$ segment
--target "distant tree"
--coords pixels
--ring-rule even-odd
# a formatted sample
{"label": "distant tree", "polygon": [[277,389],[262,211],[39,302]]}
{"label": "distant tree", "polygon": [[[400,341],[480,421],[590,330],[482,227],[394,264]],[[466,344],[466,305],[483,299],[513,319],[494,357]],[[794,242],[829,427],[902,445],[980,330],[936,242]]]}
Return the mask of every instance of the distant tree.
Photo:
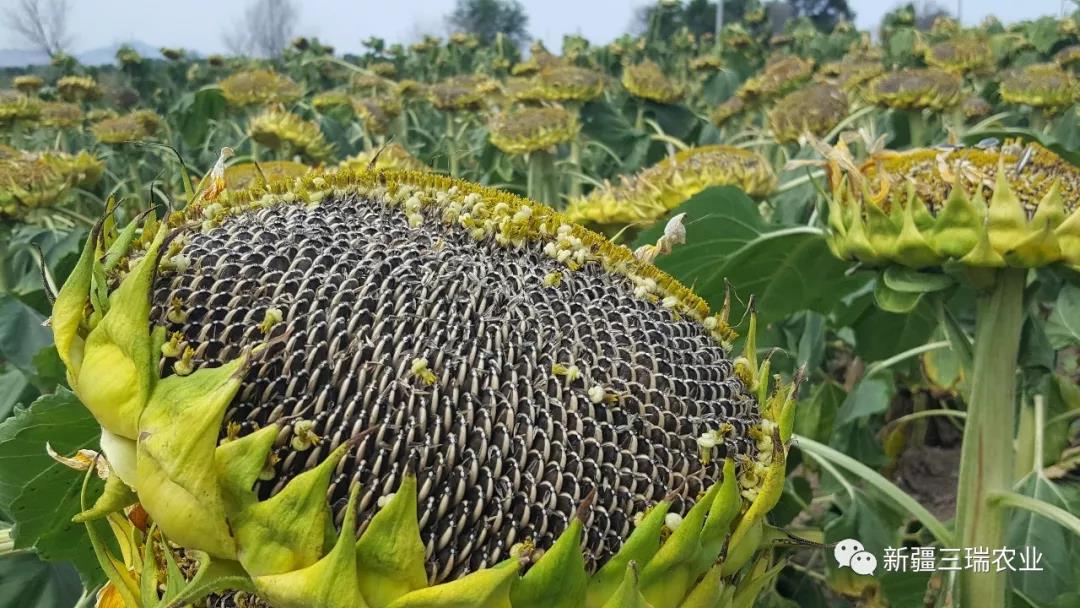
{"label": "distant tree", "polygon": [[246,9],[243,19],[233,29],[224,34],[224,42],[229,51],[238,55],[245,55],[249,54],[270,57],[279,57],[289,44],[295,33],[299,17],[299,11],[293,0],[257,0]]}
{"label": "distant tree", "polygon": [[847,0],[787,0],[794,9],[796,16],[807,17],[812,20],[819,30],[828,32],[832,30],[836,23],[842,19],[850,21],[854,19],[854,13],[848,5]]}
{"label": "distant tree", "polygon": [[68,28],[70,12],[70,0],[20,0],[15,6],[5,11],[7,27],[27,43],[51,56],[62,54],[71,43],[72,38]]}
{"label": "distant tree", "polygon": [[448,25],[456,31],[474,34],[483,44],[490,44],[500,32],[515,43],[520,45],[528,39],[528,15],[519,0],[458,0],[455,9],[447,18]]}
{"label": "distant tree", "polygon": [[[659,39],[668,38],[684,26],[697,37],[703,33],[715,33],[717,2],[706,0],[690,0],[686,2],[657,2],[640,7],[635,14],[631,27],[632,32],[642,34],[652,31]],[[759,4],[753,0],[724,0],[724,23],[741,20],[747,10]]]}
{"label": "distant tree", "polygon": [[925,31],[930,30],[936,20],[941,17],[951,17],[952,13],[947,9],[933,0],[925,0],[920,4],[914,7],[914,25],[917,29]]}

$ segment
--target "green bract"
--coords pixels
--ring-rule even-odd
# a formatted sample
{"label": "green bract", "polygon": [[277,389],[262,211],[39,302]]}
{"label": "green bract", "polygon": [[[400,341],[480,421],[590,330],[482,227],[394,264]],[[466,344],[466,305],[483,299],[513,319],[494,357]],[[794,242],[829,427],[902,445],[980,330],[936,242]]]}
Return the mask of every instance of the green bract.
{"label": "green bract", "polygon": [[878,153],[856,172],[840,172],[838,165],[831,166],[830,245],[838,256],[871,264],[896,263],[916,268],[936,266],[952,259],[976,267],[1035,267],[1059,262],[1080,268],[1080,213],[1076,213],[1080,190],[1080,170],[1038,144],[1007,143],[999,148],[934,148]]}

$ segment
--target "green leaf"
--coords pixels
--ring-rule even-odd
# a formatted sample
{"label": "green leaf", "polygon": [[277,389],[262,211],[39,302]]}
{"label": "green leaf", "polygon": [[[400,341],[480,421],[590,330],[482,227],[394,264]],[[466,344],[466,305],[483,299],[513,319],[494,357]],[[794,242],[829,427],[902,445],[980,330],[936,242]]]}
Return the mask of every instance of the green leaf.
{"label": "green leaf", "polygon": [[62,279],[69,270],[80,250],[82,242],[87,233],[85,229],[79,228],[68,231],[50,230],[28,225],[20,225],[12,231],[10,240],[0,252],[2,256],[0,275],[9,283],[1,286],[13,293],[23,294],[41,290],[43,286],[39,265],[33,251],[34,246],[40,247],[47,265],[58,279]]}
{"label": "green leaf", "polygon": [[[1016,572],[1011,575],[1012,585],[1027,597],[1041,604],[1049,604],[1062,594],[1078,590],[1076,581],[1080,580],[1080,537],[1070,533],[1060,524],[1026,510],[1015,509],[1006,533],[1006,545],[1020,553],[1025,546],[1035,547],[1044,556],[1040,564],[1042,571]],[[1017,492],[1074,513],[1080,512],[1080,484],[1055,484],[1039,473],[1031,473],[1016,486]],[[1019,568],[1020,562],[1015,560],[1015,565]]]}
{"label": "green leaf", "polygon": [[0,295],[0,357],[8,360],[12,365],[29,374],[33,373],[33,358],[41,350],[52,343],[51,331],[41,325],[45,317],[19,299],[11,295]]}
{"label": "green leaf", "polygon": [[23,373],[16,369],[7,369],[4,371],[0,372],[0,421],[6,419],[12,412],[14,408],[25,396],[30,385],[29,381]]}
{"label": "green leaf", "polygon": [[1052,313],[1046,323],[1045,330],[1051,344],[1056,350],[1073,345],[1080,345],[1080,287],[1073,285],[1065,285],[1059,293]]}
{"label": "green leaf", "polygon": [[815,388],[809,399],[797,406],[794,427],[796,433],[813,439],[820,442],[826,442],[832,433],[837,412],[848,395],[841,386],[831,379],[827,379]]}
{"label": "green leaf", "polygon": [[887,410],[892,396],[893,386],[890,374],[877,374],[862,379],[847,396],[836,416],[836,426],[838,427],[859,419],[881,413]]}
{"label": "green leaf", "polygon": [[934,306],[927,301],[923,301],[909,314],[894,314],[875,307],[868,308],[851,326],[856,338],[856,352],[866,361],[877,361],[887,359],[896,354],[925,344],[936,326],[937,322]]}
{"label": "green leaf", "polygon": [[673,253],[659,258],[665,270],[689,284],[711,266],[722,263],[725,258],[766,231],[767,227],[759,213],[756,204],[738,188],[726,186],[709,188],[692,197],[671,211],[667,216],[639,234],[632,248],[654,243],[662,236],[668,218],[680,213],[686,214],[683,221],[687,234],[686,243],[675,248]]}
{"label": "green leaf", "polygon": [[[98,424],[72,393],[59,388],[55,394],[41,397],[26,409],[17,409],[15,415],[0,424],[0,512],[5,513],[14,524],[12,535],[16,549],[34,548],[46,561],[71,561],[85,582],[101,581],[101,573],[92,552],[84,527],[71,522],[71,518],[80,511],[79,498],[83,474],[55,461],[46,452],[47,441],[58,453],[70,455],[79,449],[96,447],[100,431]],[[95,476],[91,489],[91,501],[100,494],[102,484]]]}
{"label": "green leaf", "polygon": [[30,552],[0,556],[0,606],[24,608],[52,608],[74,606],[79,599],[83,590],[76,572],[69,566],[61,564],[50,564],[42,561]]}
{"label": "green leaf", "polygon": [[922,292],[900,291],[893,289],[883,280],[877,280],[874,286],[874,296],[876,304],[882,309],[887,312],[902,314],[910,313],[920,302],[924,294]]}
{"label": "green leaf", "polygon": [[205,87],[199,91],[184,94],[174,108],[176,123],[186,145],[192,148],[198,148],[202,146],[209,131],[211,122],[223,116],[226,108],[226,100],[220,88],[216,87]]}
{"label": "green leaf", "polygon": [[909,293],[926,293],[944,290],[955,284],[955,280],[947,274],[922,272],[909,268],[892,265],[881,273],[881,281],[893,291]]}

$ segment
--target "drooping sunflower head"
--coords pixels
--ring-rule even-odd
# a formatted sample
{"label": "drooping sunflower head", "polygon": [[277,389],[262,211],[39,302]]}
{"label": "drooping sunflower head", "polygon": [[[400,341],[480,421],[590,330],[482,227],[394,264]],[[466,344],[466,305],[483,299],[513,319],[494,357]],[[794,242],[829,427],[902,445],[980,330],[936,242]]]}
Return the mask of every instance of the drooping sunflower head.
{"label": "drooping sunflower head", "polygon": [[828,63],[822,65],[817,78],[822,81],[835,83],[849,93],[860,96],[864,83],[882,74],[886,69],[879,59],[856,57],[846,57],[842,60]]}
{"label": "drooping sunflower head", "polygon": [[0,217],[6,216],[20,218],[36,209],[51,206],[61,201],[71,187],[91,187],[99,181],[104,168],[103,162],[84,151],[76,155],[54,152],[35,154],[22,152],[12,149],[11,153],[0,155]]}
{"label": "drooping sunflower head", "polygon": [[829,132],[847,115],[848,107],[847,95],[839,87],[829,84],[810,84],[789,94],[778,100],[768,114],[769,125],[777,141],[786,142],[797,141],[805,132],[820,136]]}
{"label": "drooping sunflower head", "polygon": [[486,77],[469,75],[454,77],[432,85],[427,88],[428,99],[437,109],[445,111],[476,110],[483,106],[487,97],[498,90],[498,82]]}
{"label": "drooping sunflower head", "polygon": [[[168,541],[233,566],[262,600],[279,608],[357,606],[426,606],[681,605],[688,594],[713,600],[722,583],[752,594],[768,564],[748,565],[761,542],[763,520],[782,493],[793,408],[791,385],[768,389],[768,363],[759,367],[752,346],[734,361],[723,344],[732,335],[722,315],[710,315],[706,303],[653,266],[547,208],[500,192],[426,174],[347,170],[198,201],[164,225],[152,219],[112,269],[102,267],[103,252],[116,243],[97,229],[55,303],[51,325],[74,392],[100,423],[113,485],[127,485]],[[81,518],[101,516],[119,506],[104,499]],[[357,540],[356,521],[368,521]]]}
{"label": "drooping sunflower head", "polygon": [[598,73],[589,69],[566,65],[561,65],[540,70],[536,75],[520,83],[513,93],[513,98],[522,101],[583,102],[595,99],[603,93],[604,85],[603,77]]}
{"label": "drooping sunflower head", "polygon": [[299,154],[313,161],[321,161],[331,156],[333,148],[326,140],[318,125],[312,121],[306,120],[295,114],[276,108],[270,108],[252,119],[248,125],[248,134],[259,144],[274,150],[281,150],[288,154]]}
{"label": "drooping sunflower head", "polygon": [[163,124],[163,122],[159,116],[150,110],[140,110],[125,115],[104,119],[94,124],[91,128],[91,132],[100,142],[108,144],[120,144],[148,139],[157,134]]}
{"label": "drooping sunflower head", "polygon": [[369,65],[370,70],[377,75],[386,78],[391,78],[395,77],[397,73],[397,69],[394,63],[387,61],[377,61]]}
{"label": "drooping sunflower head", "polygon": [[58,79],[56,86],[60,96],[64,101],[75,102],[88,101],[98,99],[101,95],[101,90],[98,84],[94,78],[87,76],[68,76]]}
{"label": "drooping sunflower head", "polygon": [[927,64],[939,68],[959,73],[983,72],[993,64],[993,55],[990,45],[983,37],[972,35],[962,35],[931,45],[926,49],[924,57]]}
{"label": "drooping sunflower head", "polygon": [[926,109],[943,110],[954,106],[964,99],[963,82],[961,77],[953,73],[935,68],[911,68],[885,73],[870,81],[865,93],[868,100],[879,105],[895,109],[918,110]]}
{"label": "drooping sunflower head", "polygon": [[42,104],[41,110],[40,121],[43,126],[55,128],[70,128],[81,124],[84,117],[84,111],[76,104],[64,102],[47,102]]}
{"label": "drooping sunflower head", "polygon": [[324,113],[342,109],[351,109],[353,104],[352,98],[345,90],[331,90],[322,92],[314,96],[311,101],[313,107],[319,112]]}
{"label": "drooping sunflower head", "polygon": [[739,88],[738,95],[746,100],[767,100],[784,94],[792,90],[808,80],[813,72],[814,64],[813,60],[791,55],[778,55],[770,58],[764,67],[759,73],[745,81]]}
{"label": "drooping sunflower head", "polygon": [[300,87],[290,78],[268,69],[257,69],[237,72],[230,75],[221,81],[219,85],[228,103],[232,106],[237,107],[258,106],[270,104],[287,104],[295,101],[301,97]]}
{"label": "drooping sunflower head", "polygon": [[999,93],[1004,101],[1015,104],[1032,106],[1052,115],[1073,103],[1077,96],[1077,79],[1054,63],[1031,64],[1018,70],[1011,70],[1004,75],[1000,84]]}
{"label": "drooping sunflower head", "polygon": [[759,197],[765,196],[775,188],[776,178],[767,160],[755,152],[731,146],[713,145],[684,150],[630,177],[625,177],[617,184],[608,183],[594,190],[583,198],[571,201],[565,213],[574,221],[605,225],[632,224],[651,224],[677,205],[708,187],[727,185],[737,186],[750,196]]}
{"label": "drooping sunflower head", "polygon": [[[1054,54],[1054,60],[1057,64],[1065,68],[1075,67],[1080,66],[1080,45],[1073,45],[1063,48]],[[18,87],[16,82],[16,89]]]}
{"label": "drooping sunflower head", "polygon": [[1080,213],[1076,213],[1080,194],[1080,170],[1041,145],[1013,141],[999,147],[934,148],[881,152],[858,168],[841,154],[830,166],[832,248],[840,257],[857,259],[868,264],[900,264],[912,267],[936,266],[953,259],[970,266],[989,267],[1011,266],[1032,267],[1061,262],[1073,266],[1080,266]]}
{"label": "drooping sunflower head", "polygon": [[0,125],[13,123],[21,121],[35,121],[40,117],[42,109],[42,103],[36,98],[29,97],[22,93],[12,90],[0,90]]}
{"label": "drooping sunflower head", "polygon": [[116,55],[117,62],[124,67],[133,66],[143,63],[143,58],[132,46],[124,44],[117,50]]}
{"label": "drooping sunflower head", "polygon": [[684,93],[682,85],[671,80],[656,63],[651,60],[647,59],[639,63],[624,65],[621,81],[625,89],[633,96],[659,103],[668,104],[674,103],[681,99]]}
{"label": "drooping sunflower head", "polygon": [[373,134],[384,134],[388,132],[392,120],[401,114],[402,108],[400,99],[395,96],[387,95],[357,99],[353,101],[353,109],[363,122],[365,130]]}
{"label": "drooping sunflower head", "polygon": [[726,63],[721,56],[715,53],[706,53],[692,59],[689,63],[690,69],[696,72],[707,73],[720,71],[725,67]]}
{"label": "drooping sunflower head", "polygon": [[710,120],[717,126],[722,126],[733,117],[739,114],[746,108],[747,104],[741,97],[734,96],[717,105],[710,113]]}
{"label": "drooping sunflower head", "polygon": [[546,150],[560,144],[572,141],[580,130],[580,124],[576,114],[556,105],[551,107],[528,107],[515,109],[497,114],[491,119],[488,126],[491,142],[506,154],[519,155]]}
{"label": "drooping sunflower head", "polygon": [[401,145],[395,142],[391,142],[376,149],[360,152],[346,159],[339,165],[339,169],[360,172],[372,169],[421,172],[429,170],[428,166],[417,158]]}
{"label": "drooping sunflower head", "polygon": [[166,60],[173,61],[178,61],[184,58],[186,54],[183,48],[167,47],[163,47],[158,50]]}
{"label": "drooping sunflower head", "polygon": [[45,83],[41,77],[31,74],[15,76],[12,80],[12,85],[15,89],[28,95],[35,93],[43,87]]}
{"label": "drooping sunflower head", "polygon": [[992,111],[992,106],[984,99],[978,95],[970,95],[961,103],[961,109],[966,119],[979,119],[984,118],[990,115]]}

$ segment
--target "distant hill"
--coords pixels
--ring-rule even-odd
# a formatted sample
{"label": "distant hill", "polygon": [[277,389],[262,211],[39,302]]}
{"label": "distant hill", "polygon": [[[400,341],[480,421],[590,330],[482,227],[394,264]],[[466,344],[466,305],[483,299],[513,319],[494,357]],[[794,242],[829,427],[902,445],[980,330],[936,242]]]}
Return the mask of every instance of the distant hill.
{"label": "distant hill", "polygon": [[[19,67],[34,65],[45,65],[49,63],[49,57],[45,52],[23,49],[0,49],[0,68]],[[88,50],[75,55],[79,62],[85,65],[100,65],[114,63],[117,50],[126,42],[119,42],[108,46]],[[130,41],[126,43],[132,47],[143,57],[155,59],[162,58],[158,48],[139,41]]]}

